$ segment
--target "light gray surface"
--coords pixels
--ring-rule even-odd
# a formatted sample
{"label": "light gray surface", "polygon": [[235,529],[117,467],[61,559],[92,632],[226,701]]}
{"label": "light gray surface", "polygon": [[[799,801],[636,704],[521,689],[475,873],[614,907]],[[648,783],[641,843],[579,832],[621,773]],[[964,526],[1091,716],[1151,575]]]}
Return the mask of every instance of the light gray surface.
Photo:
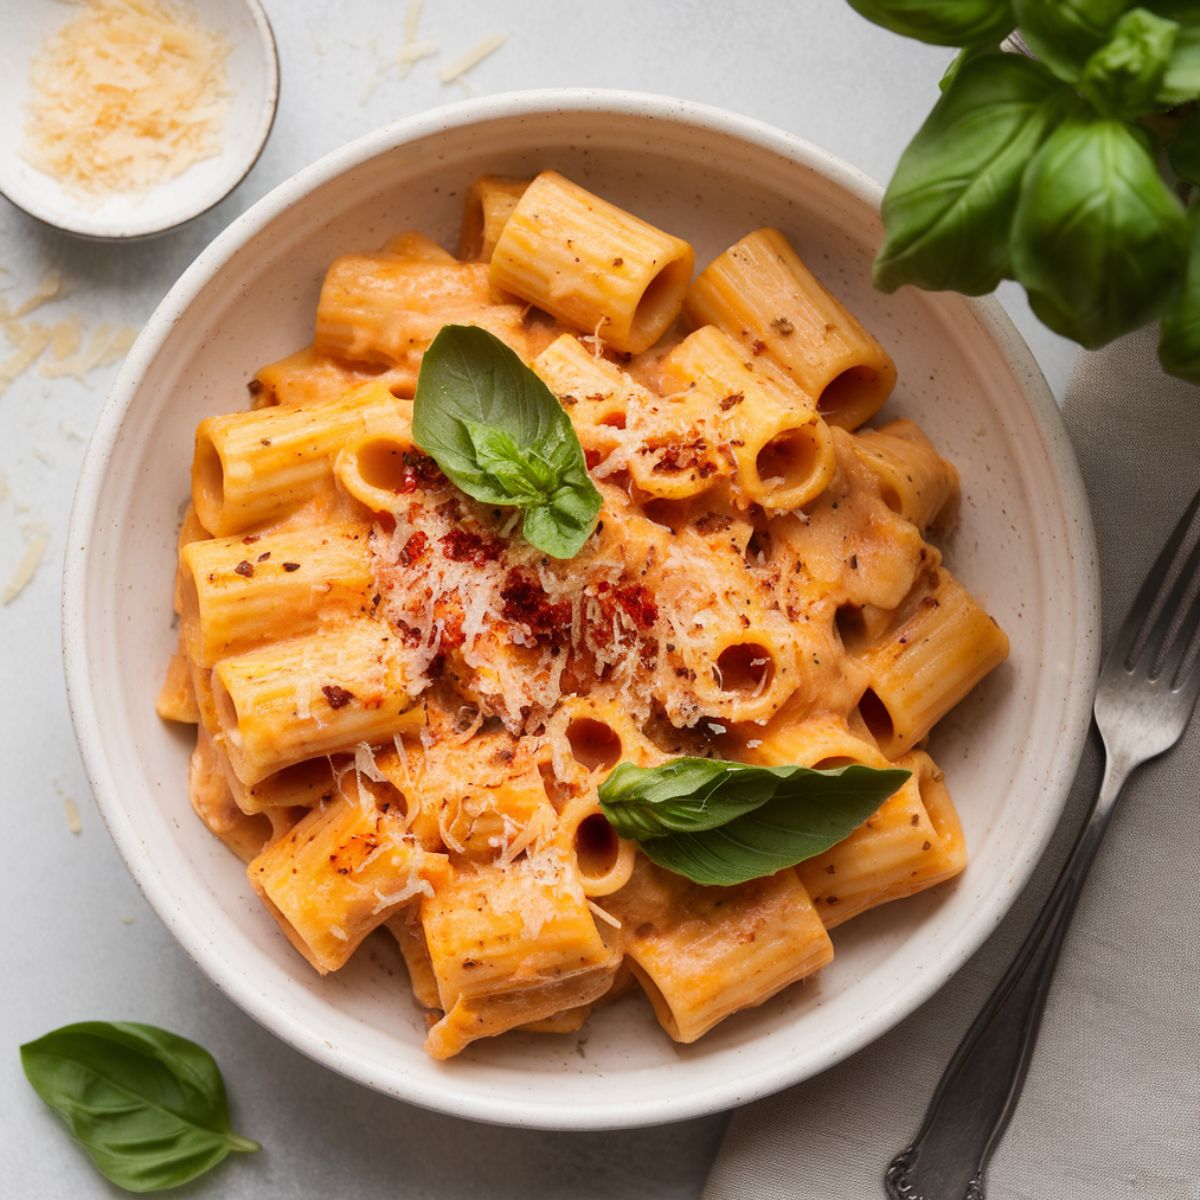
{"label": "light gray surface", "polygon": [[[186,1194],[210,1197],[549,1197],[698,1197],[725,1120],[721,1117],[629,1133],[578,1135],[517,1132],[466,1124],[385,1100],[320,1069],[268,1035],[221,997],[180,952],[145,905],[107,837],[86,785],[70,731],[59,656],[58,593],[64,531],[82,444],[62,429],[90,429],[115,367],[80,382],[44,379],[36,369],[0,395],[0,469],[12,493],[0,502],[0,582],[15,568],[31,523],[48,527],[51,547],[32,585],[0,614],[0,760],[5,764],[6,868],[0,880],[7,969],[0,1002],[0,1193],[35,1200],[108,1194],[21,1077],[16,1045],[65,1022],[101,1016],[161,1023],[205,1043],[226,1070],[238,1129],[263,1141],[265,1153],[227,1165]],[[469,88],[482,93],[532,87],[592,85],[669,93],[734,109],[789,129],[884,180],[936,94],[936,80],[950,53],[893,38],[864,23],[840,0],[766,0],[739,6],[704,0],[614,0],[606,5],[545,0],[499,3],[428,0],[419,35],[440,42],[441,58],[420,63],[403,82],[390,75],[362,102],[382,55],[402,40],[402,0],[266,0],[283,58],[283,94],[277,125],[260,164],[236,194],[188,229],[147,244],[116,247],[80,243],[42,228],[0,200],[0,296],[18,304],[49,267],[61,268],[73,293],[36,314],[48,321],[79,313],[89,330],[102,320],[140,325],[175,278],[215,233],[275,184],[323,153],[394,118],[460,98],[464,89],[439,84],[435,69],[492,32],[508,32],[508,43],[470,75]],[[1059,396],[1072,350],[1033,322],[1019,297],[1004,296]],[[77,803],[83,832],[70,834],[62,796]]]}

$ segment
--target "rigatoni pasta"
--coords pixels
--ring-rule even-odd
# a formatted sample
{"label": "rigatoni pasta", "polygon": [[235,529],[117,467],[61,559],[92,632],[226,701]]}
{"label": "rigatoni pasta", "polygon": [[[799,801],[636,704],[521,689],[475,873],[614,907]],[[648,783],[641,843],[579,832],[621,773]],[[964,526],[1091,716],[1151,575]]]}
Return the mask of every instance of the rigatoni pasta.
{"label": "rigatoni pasta", "polygon": [[[440,1059],[512,1029],[549,1036],[574,1032],[619,994],[641,992],[668,1036],[684,1044],[829,964],[836,950],[829,931],[872,908],[952,879],[967,863],[962,824],[926,739],[939,721],[1008,654],[1007,638],[927,541],[955,520],[959,475],[911,420],[866,427],[896,382],[889,354],[813,276],[779,230],[752,230],[693,278],[692,246],[548,169],[531,180],[483,176],[467,190],[457,257],[417,230],[401,229],[376,251],[339,257],[323,280],[313,343],[260,369],[251,382],[252,411],[209,417],[199,425],[174,589],[180,639],[157,703],[164,719],[197,725],[188,794],[203,824],[245,861],[252,890],[295,948],[322,974],[339,970],[372,935],[390,938],[428,1021],[427,1051]],[[685,757],[770,767],[905,769],[909,778],[846,837],[793,866],[728,886],[695,883],[652,861],[647,845],[620,835],[599,790],[618,767],[653,770]],[[601,512],[573,555],[556,558],[521,535],[522,511],[467,495],[414,433],[414,395],[424,355],[446,325],[475,325],[496,334],[546,386],[548,411],[567,418]],[[511,446],[472,430],[496,479],[514,470]]]}

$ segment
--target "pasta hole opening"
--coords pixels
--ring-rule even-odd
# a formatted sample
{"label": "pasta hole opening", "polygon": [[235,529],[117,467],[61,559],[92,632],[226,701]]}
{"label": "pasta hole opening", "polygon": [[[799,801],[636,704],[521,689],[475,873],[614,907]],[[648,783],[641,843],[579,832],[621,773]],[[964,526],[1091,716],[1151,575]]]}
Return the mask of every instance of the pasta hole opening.
{"label": "pasta hole opening", "polygon": [[650,282],[640,299],[631,322],[628,348],[637,352],[650,346],[664,333],[678,315],[687,288],[690,282],[692,264],[689,255],[668,262]]}
{"label": "pasta hole opening", "polygon": [[613,828],[601,813],[593,813],[583,819],[576,828],[574,839],[575,854],[579,871],[585,880],[602,878],[612,872],[616,866],[620,852],[620,842]]}
{"label": "pasta hole opening", "polygon": [[759,694],[768,687],[774,675],[774,664],[772,655],[765,647],[756,643],[739,643],[725,648],[718,657],[714,673],[719,687],[726,692]]}
{"label": "pasta hole opening", "polygon": [[820,467],[822,447],[813,424],[785,430],[775,436],[760,449],[755,459],[755,468],[762,485],[772,491],[792,490],[806,484]]}
{"label": "pasta hole opening", "polygon": [[179,573],[180,589],[180,602],[181,616],[187,624],[194,622],[198,619],[200,606],[198,589],[193,569],[182,565]]}
{"label": "pasta hole opening", "polygon": [[566,734],[574,758],[589,771],[600,769],[611,769],[620,759],[623,747],[620,737],[611,726],[601,721],[586,717],[573,720],[568,727]]}
{"label": "pasta hole opening", "polygon": [[870,367],[859,365],[847,369],[834,378],[823,390],[818,402],[818,411],[822,416],[835,417],[852,413],[865,404],[872,404],[879,377],[878,372]]}
{"label": "pasta hole opening", "polygon": [[886,706],[873,689],[868,688],[859,700],[859,713],[872,736],[882,745],[890,742],[894,736],[894,723]]}
{"label": "pasta hole opening", "polygon": [[643,515],[653,523],[668,529],[673,533],[678,533],[688,524],[692,514],[690,502],[661,498],[657,498],[645,502],[642,507]]}
{"label": "pasta hole opening", "polygon": [[197,440],[194,473],[198,508],[206,510],[198,513],[203,523],[208,526],[207,516],[210,520],[223,509],[225,504],[224,487],[224,467],[218,451],[211,438],[203,437]]}
{"label": "pasta hole opening", "polygon": [[223,730],[235,730],[239,722],[239,715],[234,701],[228,690],[215,672],[212,676],[212,694],[218,720]]}
{"label": "pasta hole opening", "polygon": [[826,757],[821,759],[813,765],[813,769],[820,770],[829,770],[838,769],[850,766],[857,765],[858,761],[852,757],[835,755]]}
{"label": "pasta hole opening", "polygon": [[835,614],[835,626],[844,646],[848,648],[860,646],[866,643],[868,636],[867,622],[861,607],[851,604],[845,604],[838,607]]}
{"label": "pasta hole opening", "polygon": [[365,442],[359,446],[356,455],[360,477],[368,487],[400,495],[405,485],[405,456],[409,447],[392,439],[377,438]]}

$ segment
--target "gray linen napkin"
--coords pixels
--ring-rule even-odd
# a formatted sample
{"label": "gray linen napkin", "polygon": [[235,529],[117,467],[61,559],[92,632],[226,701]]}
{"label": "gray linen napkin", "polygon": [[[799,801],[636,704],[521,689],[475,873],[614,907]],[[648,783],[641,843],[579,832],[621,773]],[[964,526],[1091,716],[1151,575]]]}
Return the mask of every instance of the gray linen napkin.
{"label": "gray linen napkin", "polygon": [[[1100,852],[1064,951],[1022,1103],[988,1173],[988,1195],[999,1200],[1106,1200],[1127,1194],[1152,1200],[1200,1199],[1200,722],[1198,717],[1175,751],[1135,775]],[[705,1200],[869,1200],[881,1196],[885,1163],[914,1135],[942,1069],[1027,931],[1061,864],[1098,780],[1100,755],[1093,735],[1062,824],[1033,881],[996,934],[941,992],[892,1032],[841,1065],[789,1091],[735,1114],[704,1192]],[[1063,409],[1090,495],[1099,547],[1106,646],[1161,545],[1200,483],[1200,390],[1166,377],[1156,365],[1153,338],[1147,330],[1096,353],[1080,355]]]}

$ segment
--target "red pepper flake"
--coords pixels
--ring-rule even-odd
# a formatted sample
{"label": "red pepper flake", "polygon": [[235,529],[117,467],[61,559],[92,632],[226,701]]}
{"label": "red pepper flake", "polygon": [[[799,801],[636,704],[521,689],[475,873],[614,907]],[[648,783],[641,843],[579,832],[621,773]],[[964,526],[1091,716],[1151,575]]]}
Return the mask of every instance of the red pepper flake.
{"label": "red pepper flake", "polygon": [[640,584],[633,584],[614,589],[614,595],[617,602],[639,628],[645,630],[653,626],[658,617],[658,607],[652,595],[646,587]]}
{"label": "red pepper flake", "polygon": [[789,319],[783,316],[778,316],[771,321],[770,325],[773,330],[781,336],[790,336],[794,331],[794,325]]}
{"label": "red pepper flake", "polygon": [[253,398],[258,397],[264,391],[265,386],[261,380],[254,378],[247,385],[249,395]]}
{"label": "red pepper flake", "polygon": [[262,437],[260,440],[261,445],[265,447],[270,447],[272,443],[270,438]]}
{"label": "red pepper flake", "polygon": [[402,475],[399,490],[400,494],[411,494],[419,489],[433,486],[444,481],[444,477],[433,458],[414,450],[404,452],[402,459]]}
{"label": "red pepper flake", "polygon": [[535,637],[557,640],[568,633],[571,621],[571,606],[569,602],[551,603],[542,586],[531,572],[517,567],[508,572],[500,593],[502,602],[501,614],[505,620],[527,626]]}
{"label": "red pepper flake", "polygon": [[657,453],[658,457],[653,468],[654,473],[675,473],[690,470],[698,470],[703,478],[712,473],[716,468],[707,458],[709,447],[707,441],[702,437],[696,437],[689,441],[666,441],[656,446],[652,444],[649,448],[650,452]]}
{"label": "red pepper flake", "polygon": [[454,528],[440,539],[440,545],[444,556],[454,562],[469,562],[473,565],[480,567],[499,558],[504,548],[502,543],[482,536],[475,532],[460,528]]}
{"label": "red pepper flake", "polygon": [[282,565],[283,570],[290,573],[300,569],[301,564],[294,562],[284,562]]}
{"label": "red pepper flake", "polygon": [[336,710],[340,709],[350,702],[355,697],[348,690],[336,685],[325,685],[321,689],[332,709]]}
{"label": "red pepper flake", "polygon": [[259,555],[256,561],[259,563],[267,561],[271,558],[271,551],[267,551]]}
{"label": "red pepper flake", "polygon": [[409,536],[398,555],[398,561],[401,566],[410,567],[427,557],[429,537],[425,532],[418,530]]}
{"label": "red pepper flake", "polygon": [[739,392],[728,395],[721,400],[719,406],[722,411],[728,411],[744,401],[744,394]]}
{"label": "red pepper flake", "polygon": [[234,569],[235,573],[241,576],[248,578],[254,576],[254,567],[248,560],[243,560],[236,565]]}
{"label": "red pepper flake", "polygon": [[612,263],[613,267],[620,267],[624,265],[624,258],[619,256],[612,259]]}
{"label": "red pepper flake", "polygon": [[261,535],[250,534],[252,535],[246,535],[242,540],[243,544],[250,545],[260,541]]}
{"label": "red pepper flake", "polygon": [[571,394],[564,394],[559,397],[561,404],[565,407],[572,407],[578,403],[577,397]]}
{"label": "red pepper flake", "polygon": [[752,354],[757,357],[766,351],[767,347],[764,341],[756,338],[751,345]]}

